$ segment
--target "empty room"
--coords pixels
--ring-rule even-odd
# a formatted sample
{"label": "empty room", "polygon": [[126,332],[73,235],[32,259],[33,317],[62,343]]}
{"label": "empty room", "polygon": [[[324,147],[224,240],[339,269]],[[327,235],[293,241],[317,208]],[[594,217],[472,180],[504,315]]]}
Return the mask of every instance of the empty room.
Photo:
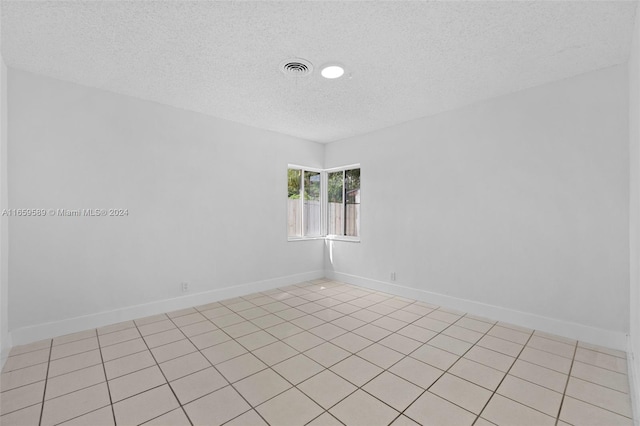
{"label": "empty room", "polygon": [[637,1],[35,1],[1,0],[0,5],[0,426],[101,425],[368,426],[385,425],[496,426],[638,426],[640,419],[640,31]]}

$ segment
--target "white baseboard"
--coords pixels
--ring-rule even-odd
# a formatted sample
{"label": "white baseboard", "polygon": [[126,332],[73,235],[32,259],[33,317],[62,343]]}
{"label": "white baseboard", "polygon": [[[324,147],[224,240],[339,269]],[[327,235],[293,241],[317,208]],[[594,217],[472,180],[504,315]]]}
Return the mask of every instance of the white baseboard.
{"label": "white baseboard", "polygon": [[11,333],[7,333],[7,334],[2,342],[0,346],[0,371],[2,370],[7,359],[12,346],[12,338]]}
{"label": "white baseboard", "polygon": [[639,401],[640,393],[640,384],[638,381],[639,377],[638,374],[640,373],[637,368],[637,363],[635,359],[636,354],[634,353],[633,346],[630,334],[627,338],[627,361],[628,377],[630,389],[630,396],[632,408],[634,426],[640,426],[640,399]]}
{"label": "white baseboard", "polygon": [[258,292],[320,278],[324,278],[324,270],[314,271],[232,286],[170,299],[163,300],[77,317],[20,328],[11,331],[13,345],[22,345],[41,340],[130,320],[205,304]]}
{"label": "white baseboard", "polygon": [[610,348],[627,351],[626,333],[607,330],[534,314],[460,298],[427,291],[406,286],[379,281],[363,277],[328,270],[324,272],[327,278],[408,298],[423,301],[495,320],[507,322],[524,327],[534,329],[585,342]]}

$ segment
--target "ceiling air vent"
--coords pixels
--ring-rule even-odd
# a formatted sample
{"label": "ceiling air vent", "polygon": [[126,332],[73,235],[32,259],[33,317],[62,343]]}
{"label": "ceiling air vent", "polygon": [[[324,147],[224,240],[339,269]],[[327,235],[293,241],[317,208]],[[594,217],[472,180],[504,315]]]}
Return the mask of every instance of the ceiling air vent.
{"label": "ceiling air vent", "polygon": [[313,70],[313,65],[309,61],[302,59],[298,58],[294,58],[282,62],[280,66],[281,71],[286,75],[295,77],[299,77],[306,76],[311,74]]}

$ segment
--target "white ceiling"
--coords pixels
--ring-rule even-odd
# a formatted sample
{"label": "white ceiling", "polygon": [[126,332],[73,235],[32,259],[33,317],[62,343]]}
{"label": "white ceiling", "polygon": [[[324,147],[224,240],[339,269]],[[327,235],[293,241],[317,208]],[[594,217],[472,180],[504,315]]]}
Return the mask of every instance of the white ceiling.
{"label": "white ceiling", "polygon": [[[628,61],[636,2],[479,2],[222,2],[2,1],[2,53],[8,66],[154,101],[319,142],[334,141],[588,71]],[[292,57],[306,58],[316,66],[316,71],[307,78],[288,78],[277,69],[282,60]],[[346,66],[347,76],[337,80],[326,80],[319,76],[319,65],[338,61]]]}

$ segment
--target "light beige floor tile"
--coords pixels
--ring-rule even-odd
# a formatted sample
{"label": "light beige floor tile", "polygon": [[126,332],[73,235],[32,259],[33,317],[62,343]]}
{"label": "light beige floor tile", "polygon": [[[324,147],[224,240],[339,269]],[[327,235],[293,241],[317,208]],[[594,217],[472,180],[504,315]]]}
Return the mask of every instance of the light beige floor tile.
{"label": "light beige floor tile", "polygon": [[514,364],[509,374],[545,387],[563,394],[568,380],[568,376],[559,372],[518,359]]}
{"label": "light beige floor tile", "polygon": [[239,323],[223,328],[223,331],[233,338],[237,339],[238,338],[255,332],[261,329],[249,321],[245,321],[240,323]]}
{"label": "light beige floor tile", "polygon": [[566,395],[597,406],[627,417],[632,417],[630,398],[628,394],[598,385],[573,377],[571,377],[567,386]]}
{"label": "light beige floor tile", "polygon": [[315,316],[311,315],[306,315],[295,319],[290,322],[305,330],[316,327],[325,323],[326,321]]}
{"label": "light beige floor tile", "polygon": [[442,334],[440,334],[429,341],[427,345],[433,346],[451,353],[461,356],[469,350],[473,345],[470,343]]}
{"label": "light beige floor tile", "polygon": [[0,425],[5,426],[18,426],[39,425],[42,404],[37,404],[11,413],[5,414],[0,417]]}
{"label": "light beige floor tile", "polygon": [[185,339],[185,335],[178,329],[173,329],[154,334],[149,335],[144,337],[144,339],[149,348],[153,348]]}
{"label": "light beige floor tile", "polygon": [[477,344],[477,345],[509,356],[516,357],[519,355],[523,347],[523,345],[491,336],[486,334]]}
{"label": "light beige floor tile", "polygon": [[302,304],[297,306],[296,308],[308,314],[311,314],[325,309],[324,306],[311,302],[307,302],[309,303]]}
{"label": "light beige floor tile", "polygon": [[497,394],[495,394],[491,399],[482,413],[482,417],[497,425],[541,426],[555,426],[555,418],[547,415]]}
{"label": "light beige floor tile", "polygon": [[575,361],[571,371],[571,375],[578,378],[625,393],[629,393],[629,382],[626,374],[619,373],[577,361]]}
{"label": "light beige floor tile", "polygon": [[164,385],[116,403],[113,406],[117,424],[122,425],[136,425],[155,418],[174,410],[179,406],[178,402],[168,385]]}
{"label": "light beige floor tile", "polygon": [[267,311],[273,314],[281,312],[290,309],[289,305],[286,305],[286,304],[279,301],[268,304],[260,306]]}
{"label": "light beige floor tile", "polygon": [[490,330],[487,334],[491,336],[496,337],[516,343],[522,345],[526,344],[530,337],[532,333],[527,333],[497,325],[490,329]]}
{"label": "light beige floor tile", "polygon": [[105,381],[104,369],[102,365],[96,365],[87,368],[51,378],[47,382],[45,399],[50,399],[88,387]]}
{"label": "light beige floor tile", "polygon": [[490,367],[506,373],[511,367],[516,358],[496,352],[492,350],[477,346],[473,346],[463,357]]}
{"label": "light beige floor tile", "polygon": [[[303,316],[307,314],[307,313],[295,308],[289,308],[287,309],[277,311],[273,313],[278,316],[287,321],[291,321],[292,320]],[[288,301],[292,300],[294,299],[288,299]],[[267,309],[266,306],[265,309]]]}
{"label": "light beige floor tile", "polygon": [[446,370],[458,360],[458,356],[438,348],[425,344],[409,355],[414,358],[433,366],[442,370]]}
{"label": "light beige floor tile", "polygon": [[558,415],[559,410],[562,399],[562,394],[556,392],[508,374],[498,389],[497,393],[510,399],[554,417]]}
{"label": "light beige floor tile", "polygon": [[19,370],[14,370],[0,375],[0,391],[2,392],[26,385],[41,381],[45,379],[47,375],[47,363],[39,364]]}
{"label": "light beige floor tile", "polygon": [[17,355],[8,357],[2,370],[3,373],[28,367],[33,366],[39,364],[48,362],[49,358],[49,354],[50,350],[48,348],[46,349],[38,350]]}
{"label": "light beige floor tile", "polygon": [[323,370],[324,367],[304,355],[300,354],[272,366],[272,368],[290,382],[295,385],[301,382]]}
{"label": "light beige floor tile", "polygon": [[409,406],[424,390],[417,386],[395,375],[386,371],[373,379],[365,385],[362,389],[366,391],[397,410],[401,412]]}
{"label": "light beige floor tile", "polygon": [[450,323],[445,322],[429,317],[423,317],[413,323],[414,325],[439,333],[451,325]]}
{"label": "light beige floor tile", "polygon": [[413,324],[410,324],[405,327],[397,332],[399,334],[412,339],[418,341],[422,343],[426,343],[438,334],[431,330],[417,326]]}
{"label": "light beige floor tile", "polygon": [[257,306],[252,303],[244,300],[242,300],[235,303],[227,305],[226,305],[228,308],[235,312],[239,312],[254,308]]}
{"label": "light beige floor tile", "polygon": [[421,315],[404,310],[396,310],[396,311],[389,314],[387,315],[391,318],[393,318],[402,321],[406,323],[410,323],[417,320],[423,316]]}
{"label": "light beige floor tile", "polygon": [[505,373],[487,366],[465,358],[461,358],[450,368],[449,373],[476,384],[492,391],[496,389],[505,375]]}
{"label": "light beige floor tile", "polygon": [[403,415],[401,415],[390,425],[393,426],[420,426],[420,425],[407,417]]}
{"label": "light beige floor tile", "polygon": [[493,393],[486,389],[447,373],[442,376],[432,385],[429,391],[474,413],[479,414]]}
{"label": "light beige floor tile", "polygon": [[63,344],[56,346],[52,347],[51,352],[51,360],[54,360],[84,352],[91,350],[98,349],[98,340],[95,336],[90,338],[84,339],[69,343]]}
{"label": "light beige floor tile", "polygon": [[12,347],[9,356],[11,357],[27,353],[46,349],[50,349],[52,343],[51,339],[47,339],[24,345],[20,345]]}
{"label": "light beige floor tile", "polygon": [[[617,350],[583,342],[578,342],[578,346],[583,348],[588,349],[617,357],[624,359],[627,357],[624,351]],[[574,341],[568,343],[576,343]]]}
{"label": "light beige floor tile", "polygon": [[184,405],[198,398],[222,388],[228,385],[228,383],[221,374],[212,367],[200,371],[173,381],[170,384],[180,403]]}
{"label": "light beige floor tile", "polygon": [[[365,322],[365,323],[369,323],[378,319],[382,317],[382,315],[365,309],[360,310],[356,310],[349,314],[350,317],[358,319]],[[333,309],[339,310],[337,306]]]}
{"label": "light beige floor tile", "polygon": [[500,321],[496,323],[499,326],[510,328],[519,331],[530,334],[533,333],[534,330],[524,327],[520,326],[510,323]]}
{"label": "light beige floor tile", "polygon": [[327,368],[346,358],[351,355],[351,353],[331,343],[327,342],[306,351],[304,354],[315,361]]}
{"label": "light beige floor tile", "polygon": [[297,351],[286,344],[279,341],[256,350],[252,352],[261,360],[268,365],[271,366],[280,362],[284,360],[292,357],[298,354],[298,351]]}
{"label": "light beige floor tile", "polygon": [[438,426],[449,426],[453,425],[460,426],[468,426],[472,425],[476,417],[474,414],[459,407],[454,404],[439,397],[429,392],[425,392],[403,413],[420,424]]}
{"label": "light beige floor tile", "polygon": [[349,331],[351,331],[362,326],[366,324],[365,322],[358,319],[347,316],[342,317],[331,321],[332,324]]}
{"label": "light beige floor tile", "polygon": [[225,426],[269,426],[260,416],[255,410],[251,410],[244,413],[225,424]]}
{"label": "light beige floor tile", "polygon": [[[343,303],[341,304],[335,305],[331,308],[342,313],[350,316],[360,310],[361,309],[353,305],[351,305],[347,303]],[[362,319],[355,317],[351,316],[354,318],[362,320]],[[380,315],[378,314],[372,313],[372,314],[376,315]]]}
{"label": "light beige floor tile", "polygon": [[166,320],[162,320],[148,324],[143,325],[138,327],[139,332],[142,336],[146,336],[168,330],[176,328],[175,324],[169,319],[164,319]]}
{"label": "light beige floor tile", "polygon": [[389,317],[382,317],[377,320],[372,322],[373,325],[377,326],[392,332],[395,332],[407,325],[405,322]]}
{"label": "light beige floor tile", "polygon": [[135,324],[139,327],[168,319],[168,316],[165,314],[156,314],[158,315],[154,315],[134,320]]}
{"label": "light beige floor tile", "polygon": [[[49,363],[48,377],[54,377],[74,371],[101,364],[102,360],[100,350],[96,349],[91,351],[85,352],[56,360]],[[40,365],[46,367],[46,363]]]}
{"label": "light beige floor tile", "polygon": [[535,335],[558,341],[572,345],[574,345],[578,342],[574,339],[572,339],[557,335],[536,330],[535,332],[534,330],[534,335]]}
{"label": "light beige floor tile", "polygon": [[236,324],[241,323],[247,321],[242,317],[235,313],[227,315],[210,319],[217,327],[222,328],[228,327]]}
{"label": "light beige floor tile", "polygon": [[410,357],[406,357],[391,367],[389,371],[425,389],[429,388],[444,372],[444,371]]}
{"label": "light beige floor tile", "polygon": [[627,364],[625,359],[599,352],[594,351],[580,347],[578,347],[576,351],[575,360],[592,365],[625,374],[627,373]]}
{"label": "light beige floor tile", "polygon": [[476,320],[466,316],[454,323],[458,326],[466,328],[477,332],[484,333],[488,332],[492,328],[492,324],[489,324],[485,322]]}
{"label": "light beige floor tile", "polygon": [[333,407],[329,412],[342,422],[349,425],[388,425],[400,414],[395,410],[365,392],[358,390]]}
{"label": "light beige floor tile", "polygon": [[329,370],[326,370],[310,378],[297,386],[298,388],[316,402],[326,409],[328,409],[357,389],[355,386]]}
{"label": "light beige floor tile", "polygon": [[41,381],[3,392],[0,395],[0,413],[7,414],[27,407],[42,402],[45,385],[45,381]]}
{"label": "light beige floor tile", "polygon": [[313,316],[325,321],[329,321],[329,322],[340,318],[344,316],[344,314],[338,311],[328,308],[313,313]]}
{"label": "light beige floor tile", "polygon": [[281,318],[272,314],[271,314],[256,318],[250,321],[260,328],[265,329],[284,322],[286,321]]}
{"label": "light beige floor tile", "polygon": [[218,329],[219,328],[209,321],[204,321],[192,324],[179,328],[187,337],[191,337]]}
{"label": "light beige floor tile", "polygon": [[442,309],[435,310],[429,313],[426,317],[429,318],[434,319],[451,324],[455,322],[460,319],[461,315],[452,313],[446,312]]}
{"label": "light beige floor tile", "polygon": [[410,312],[422,316],[426,315],[439,307],[432,305],[431,307],[427,307],[419,302],[418,303],[414,303],[403,308],[401,309],[404,311]]}
{"label": "light beige floor tile", "polygon": [[209,361],[199,352],[195,352],[160,364],[158,364],[168,381],[172,381],[185,376],[204,369],[210,367]]}
{"label": "light beige floor tile", "polygon": [[169,360],[175,358],[197,351],[197,349],[188,339],[183,340],[154,348],[151,349],[152,354],[158,363],[161,363]]}
{"label": "light beige floor tile", "polygon": [[[73,342],[78,340],[82,340],[90,337],[94,337],[98,334],[95,329],[92,329],[69,334],[54,338],[53,341],[53,346],[56,346],[62,344]],[[44,341],[47,342],[49,341]]]}
{"label": "light beige floor tile", "polygon": [[271,369],[266,369],[239,381],[234,384],[235,389],[253,406],[256,406],[292,387],[289,383]]}
{"label": "light beige floor tile", "polygon": [[331,367],[331,371],[332,371],[357,386],[361,386],[383,371],[381,368],[359,357],[354,355]]}
{"label": "light beige floor tile", "polygon": [[262,308],[256,306],[256,307],[246,310],[240,312],[239,314],[246,319],[249,320],[261,317],[261,316],[268,315],[269,313],[270,312]]}
{"label": "light beige floor tile", "polygon": [[525,347],[519,359],[557,371],[564,374],[568,374],[571,367],[571,360],[557,355],[529,347]]}
{"label": "light beige floor tile", "polygon": [[481,333],[458,326],[454,324],[448,328],[443,331],[442,334],[451,337],[473,344],[474,344],[483,337],[483,333]]}
{"label": "light beige floor tile", "polygon": [[367,309],[372,311],[383,315],[387,315],[396,311],[398,309],[393,307],[380,303],[369,306]]}
{"label": "light beige floor tile", "polygon": [[186,326],[207,320],[208,319],[198,312],[194,312],[187,315],[176,317],[172,319],[175,325],[181,328]]}
{"label": "light beige floor tile", "polygon": [[331,340],[331,344],[332,343],[351,353],[355,353],[374,343],[370,340],[356,334],[352,333],[346,333]]}
{"label": "light beige floor tile", "polygon": [[254,355],[250,353],[247,353],[216,365],[216,367],[231,384],[259,371],[260,371],[268,367],[263,362]]}
{"label": "light beige floor tile", "polygon": [[325,412],[309,423],[308,422],[307,426],[341,426],[344,425],[333,416],[327,412]]}
{"label": "light beige floor tile", "polygon": [[101,348],[100,350],[102,357],[105,362],[121,357],[135,353],[143,351],[148,350],[147,346],[142,338],[133,340],[110,346],[105,348]]}
{"label": "light beige floor tile", "polygon": [[156,364],[155,360],[149,351],[143,351],[104,363],[104,368],[106,372],[108,381],[109,380],[143,369],[150,367]]}
{"label": "light beige floor tile", "polygon": [[394,333],[377,342],[380,344],[387,347],[404,354],[404,355],[408,355],[422,345],[422,343],[396,333]]}
{"label": "light beige floor tile", "polygon": [[302,352],[319,345],[325,341],[323,339],[317,336],[306,331],[302,332],[287,338],[283,339],[283,342],[297,350]]}
{"label": "light beige floor tile", "polygon": [[109,387],[112,399],[114,403],[129,397],[159,386],[167,383],[159,367],[153,366],[109,381]]}
{"label": "light beige floor tile", "polygon": [[45,401],[42,414],[41,426],[48,426],[60,423],[109,405],[110,403],[108,388],[106,383],[103,383],[84,389],[53,399]]}
{"label": "light beige floor tile", "polygon": [[386,369],[397,362],[405,356],[398,352],[376,343],[368,347],[357,353],[358,356],[384,369]]}
{"label": "light beige floor tile", "polygon": [[251,408],[247,403],[230,385],[213,393],[196,400],[184,406],[184,409],[194,425],[220,425],[234,418],[247,411]]}
{"label": "light beige floor tile", "polygon": [[211,319],[231,314],[234,312],[223,306],[218,306],[210,309],[205,309],[201,311],[201,314],[209,319]]}
{"label": "light beige floor tile", "polygon": [[352,332],[360,336],[373,341],[377,341],[389,336],[392,332],[377,326],[371,324],[367,324],[359,328],[353,330]]}
{"label": "light beige floor tile", "polygon": [[162,415],[153,419],[148,422],[144,423],[145,426],[192,426],[182,408],[177,408],[170,412]]}
{"label": "light beige floor tile", "polygon": [[632,426],[633,422],[630,418],[622,416],[611,411],[605,410],[595,406],[575,399],[569,396],[565,396],[559,418],[573,425],[588,426],[600,426],[604,425],[611,426]]}
{"label": "light beige floor tile", "polygon": [[289,337],[304,331],[303,329],[292,324],[287,322],[286,322],[268,328],[264,330],[271,334],[275,337],[279,339],[283,340]]}
{"label": "light beige floor tile", "polygon": [[231,340],[229,336],[221,330],[212,331],[197,335],[190,338],[191,341],[198,349],[203,350],[212,346]]}
{"label": "light beige floor tile", "polygon": [[574,353],[576,348],[575,345],[571,345],[553,340],[538,336],[532,336],[527,345],[527,346],[555,354],[566,358],[573,359]]}
{"label": "light beige floor tile", "polygon": [[102,347],[108,346],[126,341],[127,341],[142,337],[136,328],[129,328],[127,329],[107,334],[103,334],[98,337],[99,343]]}
{"label": "light beige floor tile", "polygon": [[[494,426],[495,424],[484,419],[480,417],[479,417],[474,424],[474,426]],[[561,424],[560,426],[562,426]]]}
{"label": "light beige floor tile", "polygon": [[341,335],[346,333],[347,331],[341,328],[329,323],[324,324],[310,329],[308,331],[313,334],[321,338],[326,340],[330,340],[335,338]]}
{"label": "light beige floor tile", "polygon": [[98,335],[105,334],[109,333],[123,330],[128,328],[132,328],[136,327],[134,321],[124,321],[126,322],[122,322],[114,324],[113,324],[99,328],[96,330]]}
{"label": "light beige floor tile", "polygon": [[111,406],[107,406],[75,418],[66,422],[62,423],[62,425],[67,426],[84,426],[88,425],[95,426],[114,426],[115,422]]}
{"label": "light beige floor tile", "polygon": [[255,332],[241,337],[235,340],[248,350],[252,351],[259,348],[275,342],[278,340],[270,334],[262,330],[259,330]]}
{"label": "light beige floor tile", "polygon": [[265,420],[271,425],[305,424],[322,413],[323,409],[296,388],[292,388],[255,408]]}

